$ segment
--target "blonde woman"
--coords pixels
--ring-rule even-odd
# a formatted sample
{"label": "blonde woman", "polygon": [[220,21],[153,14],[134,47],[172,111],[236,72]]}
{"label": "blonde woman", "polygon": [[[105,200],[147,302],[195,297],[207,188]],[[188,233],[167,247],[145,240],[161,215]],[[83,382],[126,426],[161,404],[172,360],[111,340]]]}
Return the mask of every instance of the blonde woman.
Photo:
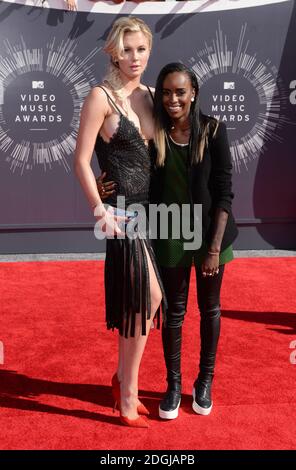
{"label": "blonde woman", "polygon": [[103,228],[114,231],[115,238],[107,238],[105,270],[105,288],[107,329],[119,329],[119,351],[118,368],[112,379],[112,388],[113,396],[119,407],[121,424],[136,427],[148,427],[148,411],[138,398],[138,376],[140,364],[152,322],[164,297],[160,277],[157,270],[154,253],[149,238],[141,238],[117,237],[122,234],[119,223],[126,219],[115,215],[116,211],[107,211],[99,195],[95,177],[91,168],[91,158],[95,148],[101,169],[116,183],[116,196],[112,195],[105,201],[116,208],[117,196],[125,196],[126,206],[132,203],[147,205],[149,201],[149,191],[151,171],[151,161],[150,142],[153,137],[154,126],[152,113],[153,103],[150,89],[141,83],[141,76],[147,65],[152,45],[152,33],[144,21],[134,17],[121,17],[115,21],[107,38],[104,50],[110,57],[110,69],[102,84],[91,90],[83,106],[75,156],[75,171],[88,200]]}

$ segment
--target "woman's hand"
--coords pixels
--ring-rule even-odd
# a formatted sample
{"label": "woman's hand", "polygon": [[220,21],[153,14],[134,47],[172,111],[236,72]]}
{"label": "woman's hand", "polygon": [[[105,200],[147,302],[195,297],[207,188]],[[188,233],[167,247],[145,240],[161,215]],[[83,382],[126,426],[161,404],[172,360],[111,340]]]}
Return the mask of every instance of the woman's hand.
{"label": "woman's hand", "polygon": [[77,11],[77,7],[76,0],[65,0],[65,2],[67,5],[68,10],[71,11]]}
{"label": "woman's hand", "polygon": [[211,276],[209,277],[211,277],[219,273],[219,253],[207,253],[206,257],[203,263],[201,268],[203,277]]}
{"label": "woman's hand", "polygon": [[103,201],[104,200],[106,199],[115,192],[116,184],[114,181],[111,181],[103,182],[106,176],[106,172],[103,172],[96,180],[97,186],[100,197]]}
{"label": "woman's hand", "polygon": [[[101,231],[105,236],[112,238],[116,235],[116,236],[120,236],[125,235],[124,228],[125,225],[128,221],[128,217],[115,215],[113,206],[109,206],[107,211],[102,203],[97,205],[94,209],[94,214],[97,220],[96,229]],[[101,236],[97,238],[102,238]]]}

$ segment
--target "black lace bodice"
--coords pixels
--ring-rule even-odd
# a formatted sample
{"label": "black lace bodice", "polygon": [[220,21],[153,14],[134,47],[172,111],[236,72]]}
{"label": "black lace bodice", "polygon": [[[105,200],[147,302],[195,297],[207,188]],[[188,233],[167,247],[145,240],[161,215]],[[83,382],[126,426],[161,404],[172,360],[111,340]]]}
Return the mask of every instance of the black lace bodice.
{"label": "black lace bodice", "polygon": [[136,203],[147,204],[149,200],[150,180],[152,168],[152,159],[151,155],[152,147],[152,143],[147,147],[134,123],[122,114],[120,114],[118,127],[116,131],[109,142],[105,142],[102,137],[98,134],[95,146],[95,150],[101,170],[107,174],[106,178],[107,182],[112,180],[117,183],[116,192],[105,201],[112,205],[116,205],[117,196],[125,196],[127,204]]}

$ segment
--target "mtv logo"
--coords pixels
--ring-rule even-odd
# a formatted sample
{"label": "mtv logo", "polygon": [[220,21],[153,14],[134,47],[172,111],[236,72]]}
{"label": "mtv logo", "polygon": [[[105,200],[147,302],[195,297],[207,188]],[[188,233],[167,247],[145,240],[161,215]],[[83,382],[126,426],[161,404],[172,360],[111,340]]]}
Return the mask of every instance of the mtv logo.
{"label": "mtv logo", "polygon": [[224,90],[230,89],[228,90],[234,90],[235,88],[235,82],[224,82]]}
{"label": "mtv logo", "polygon": [[35,89],[44,89],[44,81],[32,81],[32,88]]}

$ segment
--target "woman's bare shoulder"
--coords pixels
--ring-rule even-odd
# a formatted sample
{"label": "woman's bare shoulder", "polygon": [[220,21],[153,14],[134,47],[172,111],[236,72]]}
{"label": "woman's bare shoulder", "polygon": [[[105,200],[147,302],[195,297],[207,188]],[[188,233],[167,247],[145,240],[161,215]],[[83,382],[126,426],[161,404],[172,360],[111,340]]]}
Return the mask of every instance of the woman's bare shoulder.
{"label": "woman's bare shoulder", "polygon": [[140,89],[144,91],[148,91],[149,88],[152,91],[156,90],[151,86],[148,84],[140,83],[139,88],[140,86]]}
{"label": "woman's bare shoulder", "polygon": [[106,87],[102,85],[97,85],[93,87],[92,87],[90,91],[89,90],[88,98],[98,101],[98,100],[107,102],[107,98],[106,91],[108,90],[104,91],[106,88]]}
{"label": "woman's bare shoulder", "polygon": [[144,101],[150,105],[152,104],[154,99],[154,95],[155,89],[154,88],[149,86],[150,85],[141,85],[141,89],[143,93],[144,97]]}
{"label": "woman's bare shoulder", "polygon": [[108,99],[106,93],[102,87],[100,86],[102,85],[97,85],[93,87],[92,87],[88,94],[86,99],[85,101],[85,105],[89,107],[97,107],[98,111],[100,110],[106,113],[107,112],[109,111],[109,106]]}

